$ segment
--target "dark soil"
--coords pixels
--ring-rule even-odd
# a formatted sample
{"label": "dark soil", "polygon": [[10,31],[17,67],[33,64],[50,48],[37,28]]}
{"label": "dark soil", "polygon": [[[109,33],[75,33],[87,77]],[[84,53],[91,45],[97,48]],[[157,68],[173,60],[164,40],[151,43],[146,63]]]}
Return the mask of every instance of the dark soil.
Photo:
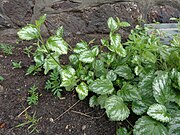
{"label": "dark soil", "polygon": [[[36,113],[35,117],[40,119],[37,125],[38,132],[34,132],[33,134],[38,135],[115,135],[116,123],[109,121],[104,112],[105,111],[98,108],[90,108],[88,104],[88,99],[83,101],[78,102],[72,109],[65,113],[64,112],[70,107],[75,104],[78,100],[76,93],[72,92],[62,92],[62,98],[60,99],[54,96],[49,92],[44,89],[45,82],[47,79],[47,77],[40,73],[36,75],[25,76],[26,71],[29,66],[33,63],[32,58],[28,58],[23,52],[23,49],[27,46],[32,44],[28,43],[15,44],[16,38],[12,39],[12,38],[2,38],[1,43],[8,43],[14,46],[13,53],[12,55],[5,55],[1,49],[0,54],[0,75],[4,77],[4,81],[0,81],[0,135],[29,135],[28,128],[29,125],[18,128],[15,127],[19,124],[27,121],[24,113],[18,117],[19,114],[25,110],[28,106],[27,101],[28,93],[28,89],[35,84],[39,87],[38,91],[41,96],[40,97],[37,105],[30,107],[26,112],[31,116]],[[12,64],[12,60],[17,62],[22,61],[22,69],[13,69]],[[59,119],[55,120],[55,119],[62,114],[63,114]]]}

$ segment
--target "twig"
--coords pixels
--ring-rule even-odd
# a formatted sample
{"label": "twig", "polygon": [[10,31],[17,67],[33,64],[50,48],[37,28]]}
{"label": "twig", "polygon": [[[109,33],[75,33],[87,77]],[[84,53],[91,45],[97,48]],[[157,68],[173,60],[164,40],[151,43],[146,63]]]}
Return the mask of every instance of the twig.
{"label": "twig", "polygon": [[126,122],[133,128],[133,126],[126,118]]}
{"label": "twig", "polygon": [[77,111],[72,110],[71,112],[85,116],[90,118],[97,119],[102,118],[103,117],[105,113],[104,112],[101,116],[97,117],[94,117],[84,113]]}
{"label": "twig", "polygon": [[53,120],[56,121],[57,120],[69,111],[81,101],[79,100],[75,103],[64,112],[56,118]]}
{"label": "twig", "polygon": [[17,116],[18,118],[32,106],[29,106],[26,108]]}

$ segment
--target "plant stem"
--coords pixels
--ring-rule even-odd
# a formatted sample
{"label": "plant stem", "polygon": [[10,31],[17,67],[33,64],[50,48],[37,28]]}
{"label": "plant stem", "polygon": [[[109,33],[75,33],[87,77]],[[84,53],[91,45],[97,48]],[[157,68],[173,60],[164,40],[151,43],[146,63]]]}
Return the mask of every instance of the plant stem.
{"label": "plant stem", "polygon": [[40,39],[39,40],[41,43],[43,45],[50,56],[50,57],[54,58],[53,59],[59,66],[61,69],[61,66],[59,62],[53,57],[51,53],[47,47],[44,43],[44,41],[41,35],[42,34],[38,34],[40,35]]}
{"label": "plant stem", "polygon": [[127,123],[133,128],[133,126],[126,118]]}
{"label": "plant stem", "polygon": [[64,112],[56,118],[53,120],[55,121],[61,117],[69,111],[81,101],[82,100],[79,100],[71,106]]}

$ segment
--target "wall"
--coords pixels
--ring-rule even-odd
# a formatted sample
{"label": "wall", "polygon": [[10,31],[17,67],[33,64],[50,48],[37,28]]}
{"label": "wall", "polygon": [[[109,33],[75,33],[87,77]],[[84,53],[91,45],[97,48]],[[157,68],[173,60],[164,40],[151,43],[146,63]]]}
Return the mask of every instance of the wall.
{"label": "wall", "polygon": [[55,29],[60,26],[63,25],[65,29],[65,33],[68,37],[68,35],[80,34],[92,34],[96,33],[101,34],[106,34],[108,31],[106,25],[107,18],[111,16],[114,17],[118,16],[121,20],[131,22],[132,27],[138,24],[139,20],[144,20],[147,22],[151,22],[155,21],[162,22],[170,22],[168,18],[175,17],[180,17],[180,0],[0,0],[0,36],[15,35],[18,28],[22,27],[38,18],[41,15],[47,13],[47,19],[46,23],[43,28],[44,34],[47,35],[54,33]]}

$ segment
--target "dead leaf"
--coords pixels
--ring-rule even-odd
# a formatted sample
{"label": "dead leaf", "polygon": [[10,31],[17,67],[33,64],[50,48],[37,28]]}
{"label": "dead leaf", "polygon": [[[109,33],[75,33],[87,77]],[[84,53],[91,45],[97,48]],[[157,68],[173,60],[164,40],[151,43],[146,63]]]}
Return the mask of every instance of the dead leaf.
{"label": "dead leaf", "polygon": [[5,125],[5,123],[0,123],[0,129],[3,128],[5,128],[6,123]]}

